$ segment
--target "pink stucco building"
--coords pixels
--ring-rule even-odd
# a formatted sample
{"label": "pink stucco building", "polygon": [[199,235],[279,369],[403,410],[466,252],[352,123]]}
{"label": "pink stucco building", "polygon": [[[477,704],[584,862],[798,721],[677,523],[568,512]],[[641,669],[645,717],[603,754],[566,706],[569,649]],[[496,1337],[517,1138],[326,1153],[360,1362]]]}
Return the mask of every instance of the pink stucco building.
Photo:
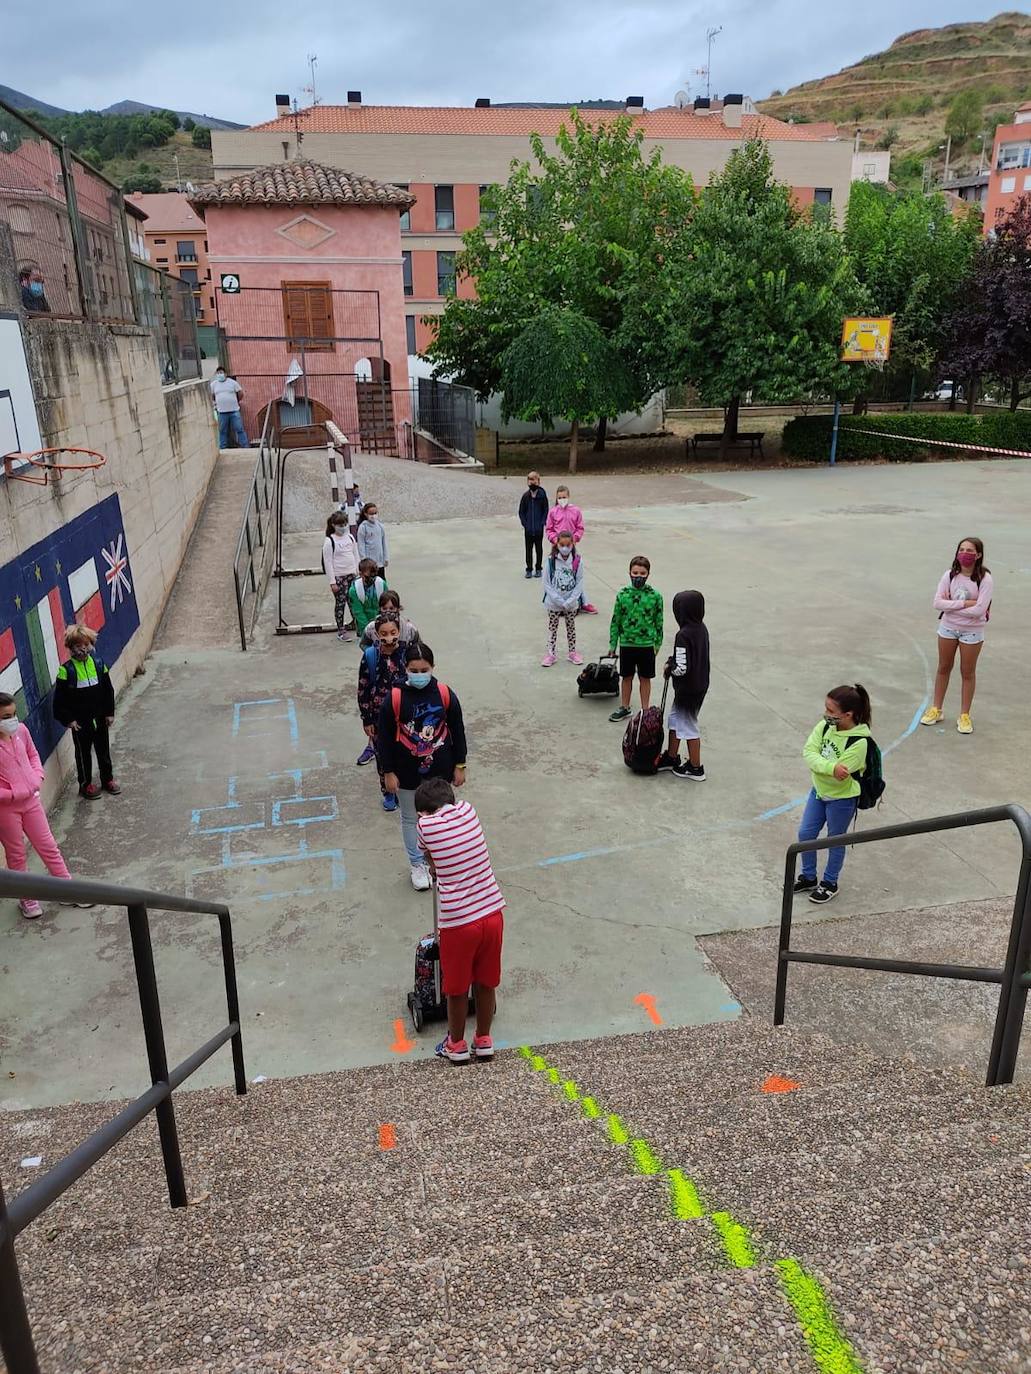
{"label": "pink stucco building", "polygon": [[205,221],[217,314],[226,364],[242,386],[244,422],[251,439],[260,433],[268,405],[286,443],[325,442],[317,423],[331,417],[356,446],[379,451],[398,451],[400,426],[410,419],[400,217],[415,201],[406,189],[306,161],[291,160],[200,187],[188,198]]}

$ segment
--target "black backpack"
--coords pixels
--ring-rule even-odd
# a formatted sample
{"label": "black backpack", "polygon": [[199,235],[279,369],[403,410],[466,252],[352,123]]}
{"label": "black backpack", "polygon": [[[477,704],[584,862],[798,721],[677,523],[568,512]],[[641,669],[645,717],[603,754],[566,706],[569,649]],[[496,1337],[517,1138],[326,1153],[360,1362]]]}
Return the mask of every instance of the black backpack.
{"label": "black backpack", "polygon": [[[883,764],[881,750],[872,736],[846,736],[846,747],[859,740],[865,738],[867,742],[866,762],[862,772],[850,775],[859,783],[860,792],[857,801],[857,809],[862,810],[872,809],[879,804],[883,796],[886,786],[883,776]],[[824,725],[823,738],[832,727],[829,722]]]}

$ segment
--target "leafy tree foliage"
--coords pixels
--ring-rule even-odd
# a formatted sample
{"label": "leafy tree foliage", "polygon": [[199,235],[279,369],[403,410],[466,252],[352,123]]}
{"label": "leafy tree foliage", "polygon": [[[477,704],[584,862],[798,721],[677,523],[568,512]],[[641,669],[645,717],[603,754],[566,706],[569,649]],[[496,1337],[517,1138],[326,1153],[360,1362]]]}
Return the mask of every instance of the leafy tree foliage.
{"label": "leafy tree foliage", "polygon": [[191,140],[194,147],[211,149],[211,132],[208,128],[195,125],[191,133]]}
{"label": "leafy tree foliage", "polygon": [[65,140],[70,148],[81,156],[88,149],[99,154],[102,162],[121,156],[135,157],[140,147],[163,147],[175,134],[180,120],[172,111],[163,111],[156,115],[110,115],[92,111],[56,116],[44,116],[33,112],[32,117],[52,134]]}
{"label": "leafy tree foliage", "polygon": [[950,104],[945,126],[945,132],[958,142],[963,142],[982,130],[984,114],[982,94],[972,87],[958,93]]}

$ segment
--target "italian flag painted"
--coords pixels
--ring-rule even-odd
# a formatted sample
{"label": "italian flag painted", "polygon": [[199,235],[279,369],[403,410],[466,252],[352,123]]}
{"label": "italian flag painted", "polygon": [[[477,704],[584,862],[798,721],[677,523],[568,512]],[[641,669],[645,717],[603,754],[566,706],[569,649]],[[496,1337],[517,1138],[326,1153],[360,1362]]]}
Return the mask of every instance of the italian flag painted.
{"label": "italian flag painted", "polygon": [[14,696],[18,717],[24,721],[27,713],[26,700],[12,630],[8,629],[0,635],[0,690]]}
{"label": "italian flag painted", "polygon": [[59,589],[55,588],[27,613],[26,619],[34,671],[40,699],[44,698],[54,686],[63,656],[64,618]]}
{"label": "italian flag painted", "polygon": [[89,560],[69,574],[68,581],[76,623],[87,626],[99,633],[105,623],[105,618],[95,559],[92,556]]}

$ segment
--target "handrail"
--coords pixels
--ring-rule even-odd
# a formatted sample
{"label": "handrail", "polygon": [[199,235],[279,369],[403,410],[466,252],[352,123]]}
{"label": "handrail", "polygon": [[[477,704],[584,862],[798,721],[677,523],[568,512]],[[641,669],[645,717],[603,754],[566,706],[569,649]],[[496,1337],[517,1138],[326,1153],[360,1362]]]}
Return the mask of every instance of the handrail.
{"label": "handrail", "polygon": [[[0,1182],[0,1350],[10,1374],[39,1374],[39,1367],[14,1248],[14,1239],[150,1113],[156,1114],[170,1206],[186,1207],[187,1195],[171,1094],[224,1044],[231,1042],[236,1093],[243,1096],[247,1091],[230,912],[226,905],[84,879],[64,879],[0,869],[0,897],[83,902],[126,907],[152,1085],[67,1154],[7,1205]],[[149,910],[211,915],[219,920],[228,1023],[173,1069],[168,1068],[149,922]]]}
{"label": "handrail", "polygon": [[[242,651],[247,651],[248,630],[252,628],[265,577],[262,569],[266,550],[273,542],[269,537],[268,520],[263,521],[263,516],[273,519],[275,484],[280,455],[278,441],[274,448],[269,439],[274,404],[270,402],[266,407],[258,455],[251,481],[233,561],[234,586]],[[249,593],[255,597],[255,612],[248,627],[245,615],[245,604]],[[246,545],[246,582],[241,579],[241,559]],[[255,550],[262,551],[255,570]],[[252,513],[255,519],[255,537],[251,532]]]}
{"label": "handrail", "polygon": [[[987,1087],[1013,1082],[1031,975],[1031,815],[1020,805],[1007,804],[964,813],[957,813],[847,834],[791,843],[786,852],[774,1008],[774,1025],[784,1024],[789,963],[820,964],[999,984],[1000,992],[986,1079]],[[1021,839],[1022,854],[1005,961],[1002,968],[796,951],[790,949],[796,855],[802,853],[1001,822],[1013,822]]]}

